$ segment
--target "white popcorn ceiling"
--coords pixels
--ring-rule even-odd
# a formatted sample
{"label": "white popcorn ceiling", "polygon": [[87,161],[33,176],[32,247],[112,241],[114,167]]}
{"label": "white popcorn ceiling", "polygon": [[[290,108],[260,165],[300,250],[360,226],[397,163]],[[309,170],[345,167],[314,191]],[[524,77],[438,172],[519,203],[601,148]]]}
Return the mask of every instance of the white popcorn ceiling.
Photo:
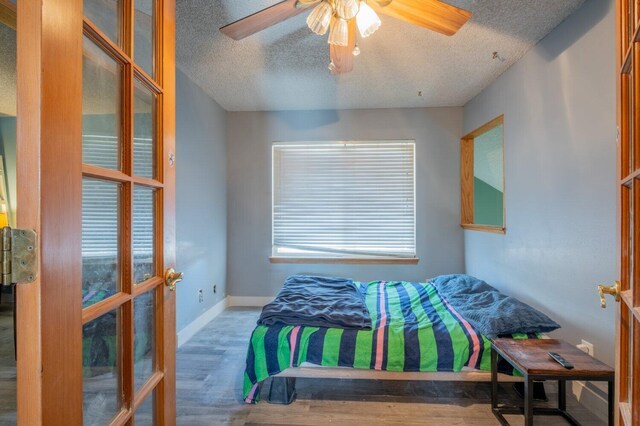
{"label": "white popcorn ceiling", "polygon": [[[425,107],[462,106],[485,88],[561,22],[582,5],[585,0],[448,0],[450,4],[473,11],[473,17],[456,35],[449,37],[382,15],[382,27],[369,38],[359,40],[362,53],[356,58],[353,72],[338,76],[331,76],[326,68],[329,62],[327,38],[315,35],[306,26],[305,13],[240,41],[235,41],[218,32],[218,28],[274,4],[277,0],[177,0],[177,66],[228,111]],[[493,51],[498,51],[500,59],[493,59]]]}
{"label": "white popcorn ceiling", "polygon": [[[360,41],[361,55],[355,59],[355,71],[345,75],[331,76],[326,69],[329,61],[326,39],[310,32],[305,23],[305,13],[241,41],[233,41],[220,33],[217,28],[278,2],[274,0],[177,0],[177,66],[226,109],[231,111],[262,110],[380,108],[442,106],[462,106],[492,82],[521,57],[537,42],[580,6],[584,0],[449,0],[451,4],[471,10],[474,16],[455,36],[447,37],[386,16],[381,16],[383,23],[379,31],[369,38]],[[0,24],[0,115],[15,115],[15,33]],[[145,0],[137,0],[136,7],[145,10]],[[504,61],[491,58],[495,50]]]}

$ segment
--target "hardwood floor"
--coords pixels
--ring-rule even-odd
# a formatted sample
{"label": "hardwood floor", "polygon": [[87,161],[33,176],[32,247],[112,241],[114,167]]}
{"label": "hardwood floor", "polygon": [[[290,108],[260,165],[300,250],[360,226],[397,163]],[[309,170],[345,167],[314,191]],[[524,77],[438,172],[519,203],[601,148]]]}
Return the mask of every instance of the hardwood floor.
{"label": "hardwood floor", "polygon": [[[263,386],[263,401],[254,406],[242,403],[242,382],[247,345],[260,311],[254,308],[233,308],[224,312],[196,335],[177,352],[177,419],[179,425],[325,425],[330,423],[341,425],[415,425],[419,424],[440,425],[494,425],[498,424],[490,409],[490,383],[339,380],[297,379],[297,400],[289,406],[270,404],[265,401],[268,385]],[[579,405],[572,394],[567,396],[569,409],[583,425],[600,425],[604,424]],[[501,396],[515,403],[520,401],[509,383],[501,387]],[[554,417],[536,417],[536,424],[565,425],[564,420]],[[550,401],[555,401],[555,386],[549,382],[545,384]],[[522,424],[522,416],[506,416],[512,424]]]}
{"label": "hardwood floor", "polygon": [[[490,388],[488,383],[467,383],[343,380],[320,380],[298,379],[297,384],[298,399],[289,406],[270,404],[264,401],[256,405],[245,405],[241,399],[243,371],[248,340],[259,314],[259,309],[233,308],[226,311],[209,324],[177,352],[177,420],[179,425],[325,425],[330,423],[340,425],[412,425],[417,424],[442,425],[498,425],[490,410]],[[0,305],[0,426],[15,424],[15,362],[13,356],[12,318],[11,306]],[[570,394],[567,401],[571,411],[585,425],[604,425],[579,405]],[[551,417],[537,417],[536,424],[555,425],[566,425],[562,419]],[[503,396],[517,402],[517,397],[508,384],[500,389]],[[545,385],[551,401],[555,396],[555,387],[550,384]],[[522,420],[516,416],[507,416],[513,424],[521,424]],[[263,386],[263,399],[267,397],[268,386]]]}
{"label": "hardwood floor", "polygon": [[2,293],[2,298],[3,302],[0,306],[0,426],[16,424],[16,369],[13,334],[13,303],[7,303],[7,299],[12,296]]}

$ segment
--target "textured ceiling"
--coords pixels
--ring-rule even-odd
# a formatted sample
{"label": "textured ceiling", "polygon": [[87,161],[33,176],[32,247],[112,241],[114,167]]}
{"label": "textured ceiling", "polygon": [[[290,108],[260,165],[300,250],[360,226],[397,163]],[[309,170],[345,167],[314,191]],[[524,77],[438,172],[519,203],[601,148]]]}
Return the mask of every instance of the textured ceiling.
{"label": "textured ceiling", "polygon": [[[385,108],[439,106],[461,106],[471,99],[519,59],[534,45],[581,5],[583,0],[447,0],[452,4],[473,11],[473,18],[453,37],[444,36],[383,15],[382,26],[373,36],[360,41],[361,55],[355,59],[354,72],[332,77],[327,70],[328,56],[327,36],[321,37],[314,34],[305,26],[305,13],[240,41],[234,41],[219,32],[217,28],[278,2],[274,0],[177,0],[177,66],[226,109],[232,111],[256,110]],[[500,54],[498,59],[492,59],[494,50]]]}

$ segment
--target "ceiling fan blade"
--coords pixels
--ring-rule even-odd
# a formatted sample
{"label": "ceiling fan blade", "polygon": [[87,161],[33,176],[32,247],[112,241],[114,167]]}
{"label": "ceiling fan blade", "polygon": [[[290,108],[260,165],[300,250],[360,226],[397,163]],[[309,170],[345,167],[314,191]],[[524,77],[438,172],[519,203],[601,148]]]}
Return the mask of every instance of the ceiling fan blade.
{"label": "ceiling fan blade", "polygon": [[438,0],[393,0],[389,2],[386,0],[377,0],[369,3],[376,11],[408,22],[449,36],[453,35],[471,18],[472,13],[466,10],[450,5]]}
{"label": "ceiling fan blade", "polygon": [[[301,3],[302,7],[297,5],[297,0],[285,0],[267,8],[246,17],[220,28],[221,32],[235,40],[240,40],[272,26],[285,20],[300,14],[306,10],[306,3]],[[313,4],[309,2],[309,6]]]}
{"label": "ceiling fan blade", "polygon": [[349,28],[349,38],[347,46],[330,45],[330,59],[336,68],[330,72],[333,75],[347,73],[353,71],[354,58],[353,51],[356,44],[356,23],[354,18],[348,22]]}

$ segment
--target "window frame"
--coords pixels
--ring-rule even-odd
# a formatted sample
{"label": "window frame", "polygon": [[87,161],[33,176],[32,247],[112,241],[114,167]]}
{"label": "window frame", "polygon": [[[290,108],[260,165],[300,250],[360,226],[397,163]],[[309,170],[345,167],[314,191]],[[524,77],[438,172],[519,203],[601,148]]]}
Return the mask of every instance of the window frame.
{"label": "window frame", "polygon": [[[461,198],[461,221],[460,225],[463,229],[468,230],[478,231],[502,234],[506,234],[506,184],[505,161],[504,126],[504,115],[501,115],[474,130],[460,139],[460,176]],[[502,226],[498,226],[482,224],[476,224],[474,221],[474,168],[475,164],[474,151],[474,144],[476,138],[500,126],[503,126],[502,145],[503,196],[502,203],[503,215]]]}
{"label": "window frame", "polygon": [[[272,141],[271,152],[271,254],[269,258],[270,263],[315,264],[417,264],[419,260],[417,253],[417,196],[416,155],[417,145],[415,139],[392,139],[386,140],[379,139],[375,140],[335,140],[313,141]],[[342,254],[336,253],[316,254],[288,254],[278,253],[275,243],[274,213],[276,194],[275,154],[277,146],[296,146],[340,144],[356,144],[395,143],[413,143],[413,227],[414,249],[413,256],[380,255],[368,254]]]}

